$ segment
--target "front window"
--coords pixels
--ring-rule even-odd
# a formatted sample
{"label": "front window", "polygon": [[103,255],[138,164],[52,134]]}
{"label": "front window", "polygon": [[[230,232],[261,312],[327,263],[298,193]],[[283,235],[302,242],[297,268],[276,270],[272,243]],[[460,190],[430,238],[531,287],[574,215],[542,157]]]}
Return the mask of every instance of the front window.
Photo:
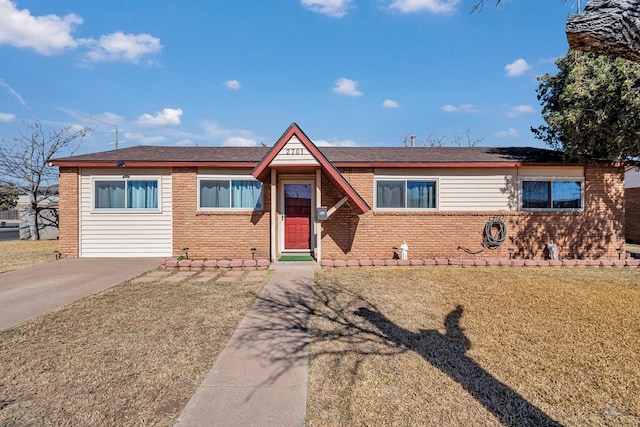
{"label": "front window", "polygon": [[378,180],[376,183],[376,208],[383,209],[436,209],[437,205],[436,200],[436,181],[432,180]]}
{"label": "front window", "polygon": [[158,209],[158,180],[128,180],[95,180],[94,195],[94,209]]}
{"label": "front window", "polygon": [[582,181],[548,180],[533,180],[522,182],[522,210],[578,210],[583,208]]}
{"label": "front window", "polygon": [[262,210],[262,187],[261,182],[255,180],[227,179],[201,179],[199,182],[199,207],[206,209],[249,209]]}

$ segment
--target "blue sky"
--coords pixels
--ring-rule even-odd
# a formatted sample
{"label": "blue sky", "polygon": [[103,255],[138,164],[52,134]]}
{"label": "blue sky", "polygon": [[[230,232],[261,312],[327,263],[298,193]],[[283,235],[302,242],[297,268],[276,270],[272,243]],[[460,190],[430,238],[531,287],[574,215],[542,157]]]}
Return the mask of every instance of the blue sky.
{"label": "blue sky", "polygon": [[543,124],[536,95],[537,75],[556,72],[554,61],[569,49],[564,31],[567,15],[575,11],[575,2],[558,0],[503,0],[497,8],[494,0],[488,0],[481,12],[469,13],[476,0],[262,0],[158,1],[0,0],[0,134],[10,142],[27,121],[41,120],[47,127],[86,125],[95,129],[83,142],[79,153],[113,150],[114,130],[118,128],[121,148],[137,145],[272,145],[292,122],[296,122],[317,145],[398,146],[413,133],[419,142],[435,136],[450,141],[457,137],[482,139],[482,146],[543,146],[532,134],[529,127]]}

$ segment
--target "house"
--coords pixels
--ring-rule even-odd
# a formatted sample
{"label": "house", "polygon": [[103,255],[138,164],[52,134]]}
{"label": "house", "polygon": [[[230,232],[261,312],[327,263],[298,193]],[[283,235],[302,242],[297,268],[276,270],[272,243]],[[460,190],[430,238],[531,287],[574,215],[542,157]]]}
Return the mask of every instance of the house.
{"label": "house", "polygon": [[[608,163],[564,163],[559,152],[534,148],[318,147],[294,122],[271,147],[171,147],[143,146],[56,159],[51,162],[60,170],[60,252],[66,257],[137,256],[183,256],[186,247],[191,258],[214,259],[240,259],[263,258],[273,261],[288,253],[312,255],[316,259],[389,259],[403,242],[407,242],[409,258],[469,257],[500,258],[545,258],[548,244],[553,241],[561,258],[619,258],[616,250],[624,245],[624,166]],[[486,245],[486,236],[507,233],[497,245]]]}
{"label": "house", "polygon": [[632,166],[627,168],[625,176],[625,220],[626,240],[630,243],[640,244],[640,171],[637,166]]}
{"label": "house", "polygon": [[[58,185],[43,187],[39,188],[36,196],[38,201],[38,232],[40,240],[53,240],[58,238]],[[18,198],[16,206],[17,215],[20,221],[19,226],[19,238],[23,240],[27,240],[31,238],[29,207],[31,203],[29,194],[22,192],[18,192]]]}

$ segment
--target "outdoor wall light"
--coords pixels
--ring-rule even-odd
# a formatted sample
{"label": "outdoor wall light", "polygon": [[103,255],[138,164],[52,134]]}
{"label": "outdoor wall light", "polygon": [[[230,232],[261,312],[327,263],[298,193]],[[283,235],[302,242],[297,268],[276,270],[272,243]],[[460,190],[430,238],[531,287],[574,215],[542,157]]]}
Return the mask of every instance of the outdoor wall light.
{"label": "outdoor wall light", "polygon": [[118,160],[117,163],[117,167],[125,167],[125,162],[122,160]]}

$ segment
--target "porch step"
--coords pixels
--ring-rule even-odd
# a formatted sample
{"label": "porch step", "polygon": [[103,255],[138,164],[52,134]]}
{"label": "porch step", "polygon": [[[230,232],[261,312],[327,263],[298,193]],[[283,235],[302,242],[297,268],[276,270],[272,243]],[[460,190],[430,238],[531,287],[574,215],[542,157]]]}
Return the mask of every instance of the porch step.
{"label": "porch step", "polygon": [[307,254],[295,254],[285,253],[287,254],[282,254],[278,260],[279,261],[294,262],[311,261],[315,261],[313,257],[311,255]]}

